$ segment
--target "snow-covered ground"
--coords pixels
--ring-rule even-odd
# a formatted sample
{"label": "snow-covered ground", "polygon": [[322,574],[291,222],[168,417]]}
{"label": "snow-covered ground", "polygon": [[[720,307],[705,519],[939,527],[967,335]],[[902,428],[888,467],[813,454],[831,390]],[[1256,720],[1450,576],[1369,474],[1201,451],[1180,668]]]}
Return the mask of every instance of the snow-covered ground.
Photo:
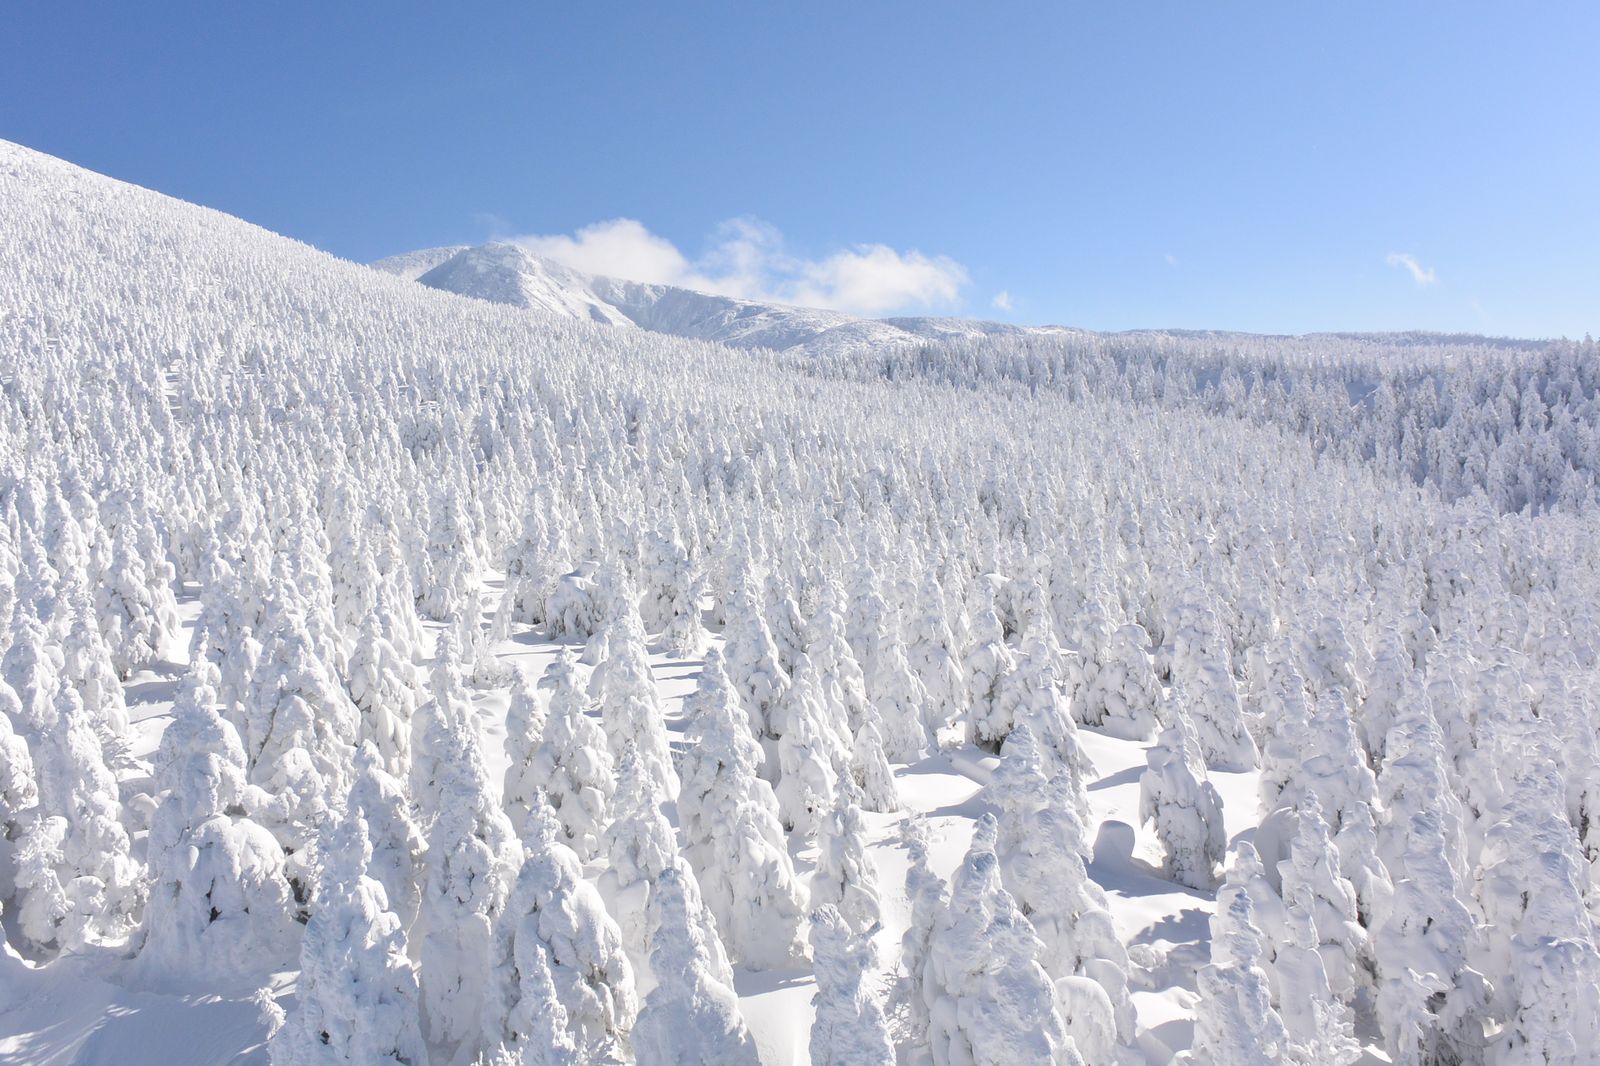
{"label": "snow-covered ground", "polygon": [[[0,970],[0,1062],[78,1063],[84,1066],[202,1066],[265,1061],[270,1019],[258,992],[216,995],[148,987],[129,965],[102,958],[37,971],[11,964]],[[1151,945],[1166,959],[1183,961],[1142,976],[1135,994],[1144,1062],[1163,1063],[1189,1042],[1194,1003],[1193,968],[1205,963],[1213,897],[1163,880],[1159,844],[1139,819],[1139,776],[1146,766],[1146,745],[1085,731],[1081,737],[1097,771],[1088,795],[1103,836],[1089,872],[1108,894],[1119,934],[1128,945]],[[979,794],[998,759],[960,741],[958,731],[950,731],[948,749],[914,763],[894,766],[903,812],[866,815],[868,850],[880,878],[883,926],[876,936],[885,997],[911,914],[904,887],[907,862],[899,825],[908,814],[924,815],[931,831],[931,865],[941,877],[949,878],[970,845],[974,819],[988,808]],[[814,982],[808,969],[752,971],[735,967],[741,1009],[768,1065],[807,1062]],[[137,672],[126,684],[135,755],[146,760],[154,753],[170,713],[199,605],[193,598],[180,602],[182,629],[163,661]],[[651,663],[675,749],[683,747],[683,700],[694,688],[702,661],[675,657],[654,646]],[[529,629],[494,647],[495,654],[530,678],[539,678],[562,649],[582,650],[582,644],[549,641]],[[473,699],[493,780],[505,775],[505,717],[508,688],[476,691]],[[1256,773],[1212,775],[1224,797],[1230,836],[1249,833],[1256,824]],[[271,994],[284,1009],[294,1009],[295,973],[284,972],[271,983]],[[816,848],[797,845],[791,849],[798,873],[809,875]],[[926,1054],[907,1056],[906,1063],[928,1062]],[[501,580],[493,575],[485,585],[497,591]],[[144,783],[134,778],[127,787],[136,793]]]}

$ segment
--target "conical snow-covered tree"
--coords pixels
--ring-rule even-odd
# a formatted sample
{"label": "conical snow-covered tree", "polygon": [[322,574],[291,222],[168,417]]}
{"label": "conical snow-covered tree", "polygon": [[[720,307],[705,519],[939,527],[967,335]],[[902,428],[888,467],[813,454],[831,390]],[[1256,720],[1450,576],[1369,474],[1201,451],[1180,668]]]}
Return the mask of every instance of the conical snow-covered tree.
{"label": "conical snow-covered tree", "polygon": [[1138,623],[1127,623],[1110,632],[1093,665],[1091,678],[1083,693],[1084,722],[1112,736],[1130,740],[1148,740],[1159,729],[1160,688],[1152,670],[1148,653],[1149,637]]}
{"label": "conical snow-covered tree", "polygon": [[431,821],[427,828],[426,877],[419,918],[423,936],[420,948],[420,970],[424,1031],[430,1042],[469,1062],[481,1049],[480,1009],[488,990],[493,932],[505,907],[523,853],[514,830],[496,800],[483,763],[478,732],[474,722],[451,700],[435,700],[432,713],[418,715],[428,727],[413,763],[414,779],[420,767],[428,776],[416,791],[431,796]]}
{"label": "conical snow-covered tree", "polygon": [[797,655],[795,672],[775,718],[783,730],[777,746],[779,776],[775,792],[782,823],[805,839],[812,836],[831,805],[841,776],[853,781],[843,725],[824,703],[809,657],[802,652]]}
{"label": "conical snow-covered tree", "polygon": [[1012,724],[1004,697],[1007,681],[1016,668],[1015,657],[1005,642],[1003,628],[991,596],[973,618],[971,643],[964,657],[963,668],[967,681],[967,734],[969,742],[995,750],[1010,731]]}
{"label": "conical snow-covered tree", "polygon": [[358,740],[373,744],[383,760],[385,770],[394,777],[404,778],[408,773],[410,758],[410,721],[418,702],[418,686],[412,665],[383,634],[383,626],[376,614],[370,614],[363,620],[347,665],[346,688],[359,713]]}
{"label": "conical snow-covered tree", "polygon": [[1280,1016],[1272,1006],[1268,979],[1260,964],[1261,951],[1260,932],[1253,923],[1251,896],[1242,887],[1229,884],[1219,894],[1217,909],[1212,918],[1212,961],[1199,972],[1194,1042],[1186,1060],[1198,1066],[1274,1066],[1293,1061],[1289,1035]]}
{"label": "conical snow-covered tree", "polygon": [[609,626],[608,655],[596,668],[589,690],[596,696],[610,754],[618,765],[628,752],[637,752],[642,769],[654,776],[665,795],[675,795],[678,787],[664,722],[665,718],[649,663],[644,631],[629,596],[627,613]]}
{"label": "conical snow-covered tree", "polygon": [[291,963],[299,935],[296,906],[281,845],[267,830],[238,811],[258,802],[247,785],[243,746],[231,724],[216,713],[216,693],[205,673],[194,673],[183,684],[155,757],[157,804],[147,842],[151,885],[139,966],[144,971],[209,987],[236,981],[250,984]]}
{"label": "conical snow-covered tree", "polygon": [[[1022,725],[1008,739],[1001,769],[1012,763],[1001,790],[991,793],[991,802],[1004,794],[997,846],[1005,884],[1043,944],[1039,961],[1052,979],[1087,978],[1103,988],[1108,1016],[1085,1017],[1100,1014],[1092,1004],[1082,1003],[1067,1024],[1082,1053],[1089,1055],[1093,1035],[1108,1033],[1125,1045],[1133,1041],[1135,1017],[1127,985],[1130,966],[1127,952],[1118,937],[1102,890],[1090,879],[1085,865],[1089,852],[1079,795],[1065,771],[1047,782],[1029,729]],[[1003,778],[998,769],[991,787]]]}
{"label": "conical snow-covered tree", "polygon": [[1335,995],[1347,999],[1353,995],[1367,949],[1367,935],[1358,920],[1356,895],[1353,887],[1342,874],[1338,850],[1331,840],[1315,794],[1308,794],[1298,814],[1298,827],[1290,846],[1290,858],[1278,864],[1284,900],[1292,901],[1303,891],[1313,904],[1310,913],[1316,929],[1318,950],[1322,953],[1327,978]]}
{"label": "conical snow-covered tree", "polygon": [[981,816],[969,852],[953,878],[948,907],[936,918],[930,937],[923,979],[924,994],[929,1004],[929,1045],[936,1066],[1001,1066],[1021,1063],[1064,1064],[1081,1062],[1056,1005],[1054,986],[1038,961],[1041,946],[1033,929],[1001,884],[999,862],[994,852],[995,824],[992,814]]}
{"label": "conical snow-covered tree", "polygon": [[1217,864],[1221,861],[1227,844],[1220,796],[1206,777],[1190,722],[1180,706],[1172,708],[1173,723],[1160,736],[1147,753],[1148,768],[1140,777],[1140,817],[1143,822],[1151,822],[1162,845],[1164,869],[1169,877],[1189,887],[1204,890],[1211,886]]}
{"label": "conical snow-covered tree", "polygon": [[[616,785],[612,760],[603,728],[588,713],[590,702],[577,679],[577,665],[570,652],[563,652],[547,669],[542,683],[550,690],[549,711],[540,743],[527,767],[527,782],[547,797],[563,827],[564,839],[584,862],[597,856]],[[535,810],[539,806],[522,797],[520,783],[517,797],[507,799]],[[516,828],[525,840],[528,829],[526,822]]]}
{"label": "conical snow-covered tree", "polygon": [[273,1064],[384,1064],[388,1066],[424,1066],[429,1053],[420,1033],[418,980],[406,952],[406,937],[399,918],[390,909],[382,885],[364,872],[371,855],[361,814],[352,811],[336,823],[322,849],[325,858],[317,904],[305,928],[296,1006],[268,1046]]}
{"label": "conical snow-covered tree", "polygon": [[854,932],[862,933],[876,926],[880,918],[880,904],[877,886],[877,871],[865,847],[865,830],[852,785],[836,788],[831,811],[820,821],[817,834],[818,856],[810,884],[810,902],[816,907],[833,907]]}
{"label": "conical snow-covered tree", "polygon": [[[621,935],[594,887],[584,880],[577,856],[562,840],[563,829],[547,807],[533,813],[527,855],[496,929],[492,947],[490,988],[485,1010],[486,1042],[492,1044],[526,1042],[528,1035],[516,1028],[524,996],[531,994],[536,1004],[543,992],[539,986],[525,992],[522,984],[530,972],[542,984],[537,965],[528,965],[531,954],[543,953],[552,987],[566,1017],[568,1030],[582,1062],[626,1061],[630,1033],[638,1011],[632,969],[623,950]],[[505,1031],[497,1034],[488,1020],[490,1009],[504,1018]]]}
{"label": "conical snow-covered tree", "polygon": [[[724,629],[726,669],[749,717],[753,734],[760,740],[779,736],[772,722],[790,682],[779,647],[761,612],[761,605],[754,586],[742,579],[736,586]],[[799,649],[794,649],[791,656],[799,654]]]}
{"label": "conical snow-covered tree", "polygon": [[703,928],[694,916],[682,868],[663,870],[652,887],[650,908],[653,933],[649,959],[657,984],[646,997],[632,1034],[637,1061],[665,1066],[759,1066],[758,1051],[740,1012],[739,1003],[730,981],[716,972],[712,947]]}
{"label": "conical snow-covered tree", "polygon": [[925,578],[918,593],[915,613],[908,627],[907,658],[927,697],[922,719],[932,734],[962,716],[968,705],[966,680],[957,642],[951,631],[944,599],[934,574],[930,572]]}
{"label": "conical snow-covered tree", "polygon": [[425,872],[426,837],[412,814],[412,807],[403,784],[385,770],[381,756],[373,745],[365,743],[357,751],[354,765],[355,775],[348,801],[349,811],[362,819],[371,853],[365,867],[365,874],[383,887],[389,910],[398,917],[403,931],[411,930],[419,913]]}
{"label": "conical snow-covered tree", "polygon": [[104,761],[98,738],[75,689],[64,677],[57,686],[54,719],[46,724],[34,748],[34,766],[38,777],[39,815],[24,832],[18,850],[17,885],[21,902],[18,917],[23,936],[38,950],[76,951],[93,944],[122,942],[134,933],[141,921],[148,889],[145,871],[133,855],[132,843],[122,823],[122,808],[116,781]]}
{"label": "conical snow-covered tree", "polygon": [[1287,906],[1290,941],[1279,945],[1273,967],[1278,993],[1279,1011],[1289,1038],[1293,1061],[1309,1066],[1348,1066],[1361,1057],[1361,1047],[1354,1037],[1351,1012],[1329,985],[1314,915],[1318,905],[1304,885],[1290,895]]}
{"label": "conical snow-covered tree", "polygon": [[679,768],[682,783],[678,806],[686,852],[696,871],[729,955],[754,969],[784,966],[802,958],[801,927],[805,912],[805,894],[795,875],[777,813],[777,802],[769,785],[759,777],[760,751],[745,724],[744,713],[723,670],[720,653],[709,650],[697,689],[686,702],[689,747]]}
{"label": "conical snow-covered tree", "polygon": [[815,1014],[810,1037],[810,1062],[816,1066],[890,1066],[897,1060],[882,1011],[864,985],[865,977],[877,962],[869,936],[856,929],[831,905],[822,905],[811,914],[810,934],[817,988],[813,998]]}

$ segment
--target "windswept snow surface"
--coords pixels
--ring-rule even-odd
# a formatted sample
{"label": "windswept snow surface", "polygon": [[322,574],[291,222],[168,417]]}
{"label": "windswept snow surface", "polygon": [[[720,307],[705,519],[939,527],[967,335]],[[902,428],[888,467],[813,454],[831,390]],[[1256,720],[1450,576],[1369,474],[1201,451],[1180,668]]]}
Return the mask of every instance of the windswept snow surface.
{"label": "windswept snow surface", "polygon": [[[392,264],[394,277],[0,141],[0,1062],[59,1063],[698,1061],[925,1064],[1588,1063],[1600,1037],[1600,820],[1600,516],[1595,501],[1600,351],[1590,342],[1011,333],[957,325],[957,340],[816,347],[819,335],[885,327],[584,278],[502,246]],[[407,281],[432,275],[506,288],[490,303]]]}

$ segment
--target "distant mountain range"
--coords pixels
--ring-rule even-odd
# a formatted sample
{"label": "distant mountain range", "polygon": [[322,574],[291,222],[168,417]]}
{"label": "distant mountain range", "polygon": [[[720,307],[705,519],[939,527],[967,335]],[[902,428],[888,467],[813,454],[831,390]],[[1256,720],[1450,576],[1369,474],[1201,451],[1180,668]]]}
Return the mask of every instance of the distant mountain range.
{"label": "distant mountain range", "polygon": [[401,254],[372,264],[375,268],[440,290],[563,316],[744,347],[831,353],[866,352],[889,346],[985,336],[1060,335],[1084,332],[1063,327],[1029,327],[948,317],[861,318],[843,312],[745,300],[667,285],[642,283],[578,272],[509,242],[437,248]]}

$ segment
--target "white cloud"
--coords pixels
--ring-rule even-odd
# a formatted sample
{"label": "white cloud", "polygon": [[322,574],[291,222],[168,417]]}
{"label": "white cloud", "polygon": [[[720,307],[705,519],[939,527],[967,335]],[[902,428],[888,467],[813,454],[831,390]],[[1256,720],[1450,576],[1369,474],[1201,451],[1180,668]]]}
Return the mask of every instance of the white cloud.
{"label": "white cloud", "polygon": [[679,283],[689,272],[689,263],[672,243],[651,233],[638,221],[619,218],[582,227],[574,235],[526,236],[516,238],[517,242],[534,252],[586,273],[610,275],[648,283]]}
{"label": "white cloud", "polygon": [[616,219],[583,227],[571,235],[534,235],[512,238],[525,247],[580,271],[652,283],[663,283],[747,299],[820,307],[866,315],[954,306],[969,278],[963,266],[946,256],[928,256],[916,250],[901,252],[881,244],[860,244],[813,260],[788,253],[782,234],[774,226],[755,218],[737,218],[718,225],[704,254],[692,261],[670,241],[652,233],[636,219]]}
{"label": "white cloud", "polygon": [[1386,256],[1386,264],[1392,268],[1403,268],[1410,274],[1414,282],[1420,287],[1424,287],[1434,284],[1437,280],[1434,270],[1423,266],[1414,256],[1408,253],[1392,252]]}
{"label": "white cloud", "polygon": [[1176,256],[1168,252],[1164,257],[1166,264],[1170,266],[1178,266],[1178,260]]}
{"label": "white cloud", "polygon": [[992,298],[991,304],[994,308],[1006,312],[1013,310],[1013,304],[1011,296],[1008,291],[1003,290]]}

